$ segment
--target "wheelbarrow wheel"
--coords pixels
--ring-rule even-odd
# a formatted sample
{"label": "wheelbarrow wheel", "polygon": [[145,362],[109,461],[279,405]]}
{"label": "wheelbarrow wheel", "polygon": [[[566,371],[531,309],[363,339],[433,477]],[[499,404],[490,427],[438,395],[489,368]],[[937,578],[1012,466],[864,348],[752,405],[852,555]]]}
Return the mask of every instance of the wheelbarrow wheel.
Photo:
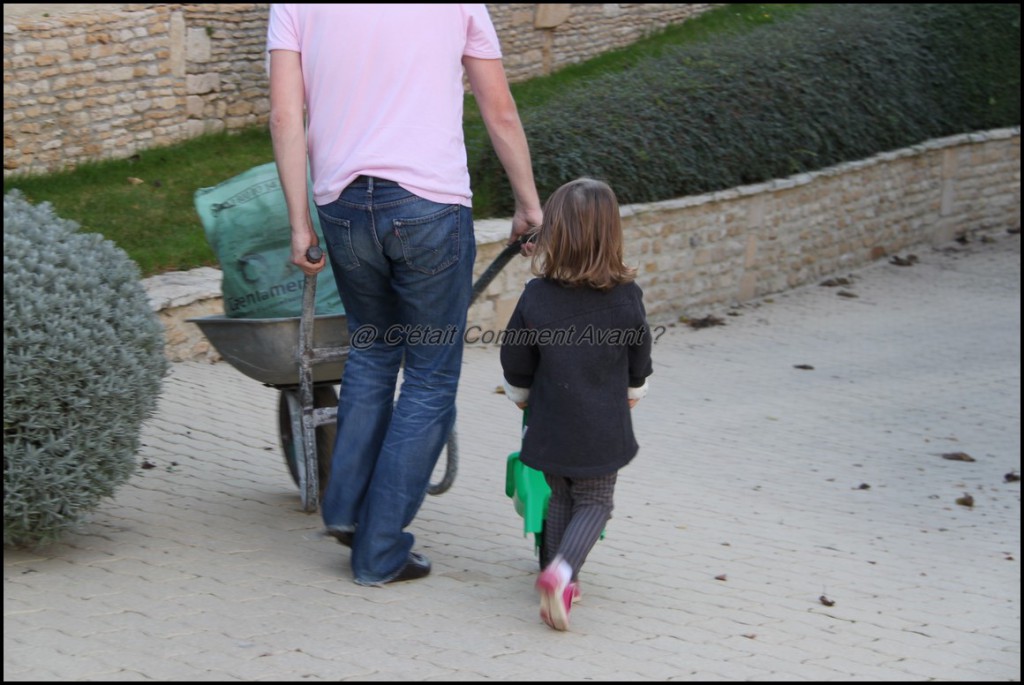
{"label": "wheelbarrow wheel", "polygon": [[438,482],[430,482],[427,489],[427,493],[431,495],[439,495],[447,491],[453,483],[457,472],[458,462],[458,443],[456,430],[453,425],[446,447],[446,455],[442,454],[441,458],[445,463],[444,472]]}
{"label": "wheelbarrow wheel", "polygon": [[[284,456],[290,475],[297,486],[301,487],[301,471],[306,467],[301,432],[297,435],[293,431],[293,415],[301,426],[302,407],[297,390],[281,390],[279,400],[279,429]],[[332,456],[336,433],[336,423],[330,423],[316,427],[316,450],[318,466],[318,494],[321,501],[330,473]],[[313,388],[314,408],[337,407],[338,397],[333,387],[329,385],[318,385]]]}

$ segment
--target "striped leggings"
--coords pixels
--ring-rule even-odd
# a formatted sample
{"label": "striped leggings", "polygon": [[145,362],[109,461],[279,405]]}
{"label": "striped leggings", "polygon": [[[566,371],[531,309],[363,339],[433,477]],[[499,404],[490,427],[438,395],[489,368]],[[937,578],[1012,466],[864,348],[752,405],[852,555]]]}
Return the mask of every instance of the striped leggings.
{"label": "striped leggings", "polygon": [[613,509],[614,489],[618,472],[594,478],[569,478],[545,474],[545,479],[551,490],[544,526],[541,565],[546,567],[556,555],[560,555],[572,568],[574,581],[590,551],[603,532]]}

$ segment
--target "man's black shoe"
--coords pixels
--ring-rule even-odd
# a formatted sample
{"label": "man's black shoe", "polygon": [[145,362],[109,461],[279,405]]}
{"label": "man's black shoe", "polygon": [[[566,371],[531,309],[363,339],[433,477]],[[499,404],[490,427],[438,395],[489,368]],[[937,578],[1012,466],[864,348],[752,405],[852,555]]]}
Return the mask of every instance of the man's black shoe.
{"label": "man's black shoe", "polygon": [[427,576],[431,570],[431,562],[424,556],[414,552],[410,552],[409,558],[404,566],[397,576],[386,582],[390,583],[418,579]]}
{"label": "man's black shoe", "polygon": [[327,533],[337,539],[339,543],[351,549],[353,542],[353,532],[349,531],[328,530]]}

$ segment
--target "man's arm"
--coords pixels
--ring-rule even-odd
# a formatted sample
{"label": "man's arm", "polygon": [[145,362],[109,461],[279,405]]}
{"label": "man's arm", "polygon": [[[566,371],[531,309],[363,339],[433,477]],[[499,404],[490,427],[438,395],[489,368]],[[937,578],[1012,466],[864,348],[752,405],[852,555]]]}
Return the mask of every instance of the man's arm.
{"label": "man's arm", "polygon": [[[533,175],[527,139],[513,98],[509,88],[502,61],[498,59],[485,59],[464,57],[463,62],[469,82],[492,143],[509,179],[514,197],[515,209],[509,244],[540,226],[543,217],[542,210]],[[529,253],[531,246],[523,251]]]}
{"label": "man's arm", "polygon": [[284,50],[272,50],[270,57],[270,115],[269,124],[275,159],[285,198],[291,227],[292,263],[296,265],[306,274],[314,275],[325,267],[326,258],[313,265],[305,257],[307,247],[318,244],[309,206],[307,180],[307,152],[304,119],[305,97],[299,52]]}

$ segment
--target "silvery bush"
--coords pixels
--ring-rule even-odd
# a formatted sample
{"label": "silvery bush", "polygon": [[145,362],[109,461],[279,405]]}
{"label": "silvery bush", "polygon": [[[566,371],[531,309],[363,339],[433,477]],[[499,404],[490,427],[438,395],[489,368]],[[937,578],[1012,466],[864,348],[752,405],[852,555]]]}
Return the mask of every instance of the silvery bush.
{"label": "silvery bush", "polygon": [[4,195],[4,545],[34,546],[55,540],[78,523],[133,475],[143,421],[153,413],[168,364],[164,356],[164,329],[149,305],[136,263],[121,249],[98,234],[78,232],[78,224],[58,217],[48,202],[33,206],[16,190]]}

